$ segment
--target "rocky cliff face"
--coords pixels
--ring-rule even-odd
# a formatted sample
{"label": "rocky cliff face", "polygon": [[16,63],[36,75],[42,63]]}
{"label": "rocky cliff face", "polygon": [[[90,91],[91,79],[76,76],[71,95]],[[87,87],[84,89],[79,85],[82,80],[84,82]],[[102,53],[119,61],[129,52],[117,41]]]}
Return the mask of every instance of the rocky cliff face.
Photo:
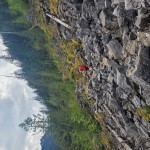
{"label": "rocky cliff face", "polygon": [[62,36],[67,39],[73,36],[80,40],[84,48],[79,51],[86,63],[87,67],[96,67],[94,72],[95,76],[92,78],[88,73],[89,79],[88,96],[95,98],[95,104],[91,108],[93,113],[97,112],[102,113],[105,117],[105,122],[112,135],[119,141],[120,145],[116,146],[120,149],[126,148],[124,149],[142,150],[146,150],[150,149],[150,122],[142,117],[137,112],[141,109],[150,106],[150,28],[150,0],[63,0],[59,6],[61,12],[60,17],[66,21],[75,29],[73,33],[63,27],[59,27]]}

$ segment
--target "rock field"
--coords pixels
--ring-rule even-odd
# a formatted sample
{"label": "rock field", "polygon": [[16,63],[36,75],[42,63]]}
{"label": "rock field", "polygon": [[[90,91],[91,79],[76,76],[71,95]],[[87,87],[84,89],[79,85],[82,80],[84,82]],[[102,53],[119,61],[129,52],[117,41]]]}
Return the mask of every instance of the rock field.
{"label": "rock field", "polygon": [[150,106],[150,0],[64,0],[59,4],[59,8],[61,11],[60,18],[64,20],[72,26],[74,30],[73,32],[59,26],[62,38],[68,39],[74,37],[82,42],[83,48],[78,52],[82,57],[88,67],[96,67],[94,78],[90,78],[90,74],[88,74],[89,78],[88,97],[95,99],[95,104],[91,107],[91,111],[101,113],[105,116],[105,122],[108,128],[119,143],[116,147],[121,150],[124,148],[128,150],[150,150],[150,122],[137,114],[137,109],[141,109],[147,106]]}

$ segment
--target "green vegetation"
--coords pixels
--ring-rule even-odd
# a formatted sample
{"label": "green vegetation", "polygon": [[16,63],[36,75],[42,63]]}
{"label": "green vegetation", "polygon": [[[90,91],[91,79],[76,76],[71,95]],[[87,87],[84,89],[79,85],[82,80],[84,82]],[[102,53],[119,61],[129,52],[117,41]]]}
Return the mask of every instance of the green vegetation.
{"label": "green vegetation", "polygon": [[150,120],[150,106],[146,106],[142,108],[138,108],[137,110],[137,114],[142,117],[146,120]]}
{"label": "green vegetation", "polygon": [[31,27],[31,25],[28,21],[27,23],[27,14],[29,10],[28,9],[27,1],[19,0],[1,0],[0,5],[1,9],[0,10],[0,23],[1,21],[0,27],[0,31],[14,31],[12,32],[17,31],[19,31],[26,30]]}
{"label": "green vegetation", "polygon": [[61,66],[62,70],[63,74],[68,77],[71,81],[76,81],[81,80],[81,77],[78,71],[78,66],[82,64],[83,64],[82,60],[80,56],[75,54],[74,52],[77,47],[81,47],[81,44],[77,41],[76,41],[73,39],[69,41],[61,41],[60,46],[60,47],[63,51],[63,58],[61,60],[59,65],[57,66]]}
{"label": "green vegetation", "polygon": [[24,15],[27,15],[28,11],[28,0],[6,0],[9,6],[9,8],[11,11],[11,13],[18,14],[18,12]]}
{"label": "green vegetation", "polygon": [[94,116],[94,117],[99,123],[101,127],[100,139],[99,139],[103,145],[104,145],[105,149],[109,150],[113,150],[113,147],[111,147],[112,145],[112,138],[110,133],[106,127],[105,123],[104,122],[104,118],[102,113],[98,113],[96,112]]}
{"label": "green vegetation", "polygon": [[29,12],[28,0],[6,0],[8,4],[10,12],[11,12],[11,14],[15,16],[15,20],[13,22],[16,24],[20,24],[20,25],[28,27],[29,25],[29,23],[27,21],[27,16]]}

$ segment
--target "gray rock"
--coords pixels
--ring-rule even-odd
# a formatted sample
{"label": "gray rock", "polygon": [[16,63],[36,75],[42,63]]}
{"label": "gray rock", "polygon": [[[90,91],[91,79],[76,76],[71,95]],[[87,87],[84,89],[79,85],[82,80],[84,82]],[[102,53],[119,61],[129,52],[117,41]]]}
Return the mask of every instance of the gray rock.
{"label": "gray rock", "polygon": [[125,9],[127,10],[134,9],[138,9],[142,7],[142,5],[141,0],[125,0]]}
{"label": "gray rock", "polygon": [[144,86],[146,86],[150,88],[150,56],[149,58],[150,54],[150,49],[148,48],[144,48],[140,51],[139,56],[139,62],[138,60],[137,65],[134,71],[132,72],[131,77],[133,80],[140,84]]}
{"label": "gray rock", "polygon": [[148,125],[147,121],[143,118],[141,120],[142,124],[146,127]]}
{"label": "gray rock", "polygon": [[150,105],[150,98],[146,99],[146,103],[149,107]]}
{"label": "gray rock", "polygon": [[117,87],[116,90],[116,97],[118,98],[122,98],[124,94],[124,92],[123,88],[119,87]]}
{"label": "gray rock", "polygon": [[97,10],[98,11],[99,11],[105,8],[105,0],[94,0],[95,6]]}
{"label": "gray rock", "polygon": [[111,86],[109,85],[111,84],[104,84],[106,85],[102,85],[101,88],[102,90],[106,91],[110,91]]}
{"label": "gray rock", "polygon": [[150,101],[150,95],[149,88],[145,88],[142,90],[142,94],[144,98],[145,99],[147,100],[143,101],[146,103],[146,101]]}
{"label": "gray rock", "polygon": [[96,86],[96,83],[93,79],[91,82],[93,88],[97,87]]}
{"label": "gray rock", "polygon": [[139,137],[139,134],[136,130],[129,127],[128,129],[127,127],[127,137],[133,138],[136,139]]}
{"label": "gray rock", "polygon": [[85,18],[91,18],[95,16],[96,14],[95,8],[95,4],[93,0],[85,0],[84,2],[82,1],[83,2],[82,7],[82,16]]}
{"label": "gray rock", "polygon": [[105,0],[105,7],[107,8],[111,7],[112,2],[109,0]]}
{"label": "gray rock", "polygon": [[143,139],[140,137],[136,139],[135,142],[135,150],[147,150],[147,148],[145,146],[145,139]]}
{"label": "gray rock", "polygon": [[129,84],[128,85],[127,80],[125,76],[125,75],[118,70],[117,71],[117,85],[123,89],[127,92],[130,93],[131,92],[131,88]]}
{"label": "gray rock", "polygon": [[112,5],[117,4],[124,2],[124,0],[112,0]]}
{"label": "gray rock", "polygon": [[117,111],[119,106],[118,107],[118,103],[115,99],[111,98],[110,100],[109,98],[108,105],[109,107],[115,111]]}
{"label": "gray rock", "polygon": [[122,95],[121,93],[120,98],[125,99],[129,98],[128,97],[128,93],[122,92]]}
{"label": "gray rock", "polygon": [[133,32],[131,32],[129,36],[130,40],[136,40],[137,38],[136,34]]}
{"label": "gray rock", "polygon": [[133,105],[134,104],[136,108],[139,107],[141,107],[141,100],[136,96],[135,95],[133,99],[132,100]]}
{"label": "gray rock", "polygon": [[149,13],[145,15],[143,15],[139,14],[136,20],[136,21],[135,25],[140,28],[143,29],[146,27],[148,27],[150,24],[150,13]]}
{"label": "gray rock", "polygon": [[149,47],[150,45],[150,32],[139,32],[138,35],[138,40],[142,42],[146,47]]}
{"label": "gray rock", "polygon": [[108,82],[111,83],[112,83],[112,82],[114,78],[112,74],[109,74],[108,78]]}
{"label": "gray rock", "polygon": [[106,10],[102,10],[99,17],[100,19],[100,21],[104,28],[105,26],[105,28],[110,30],[114,30],[118,28],[119,28],[118,21],[117,22],[117,17],[113,15]]}
{"label": "gray rock", "polygon": [[118,6],[114,9],[113,14],[114,15],[117,17],[123,17],[124,10],[123,7],[120,6],[120,5],[116,5]]}
{"label": "gray rock", "polygon": [[146,0],[146,1],[150,6],[150,0]]}
{"label": "gray rock", "polygon": [[108,54],[110,58],[121,59],[123,54],[122,53],[122,47],[120,43],[119,44],[118,40],[113,40],[111,41],[106,45],[108,49]]}
{"label": "gray rock", "polygon": [[[122,4],[123,5],[119,5],[114,9],[113,14],[119,18],[117,19],[123,19],[123,21],[125,21],[127,19],[131,21],[134,21],[135,18],[137,13],[136,12],[135,10],[126,10],[124,9],[124,5]],[[124,27],[126,23],[124,22]]]}
{"label": "gray rock", "polygon": [[101,76],[99,72],[97,76],[98,81],[102,80],[101,79]]}
{"label": "gray rock", "polygon": [[81,12],[82,8],[82,3],[83,5],[82,1],[78,1],[78,3],[75,3],[75,6],[73,4],[72,8],[74,6],[76,9],[77,11]]}
{"label": "gray rock", "polygon": [[150,148],[150,142],[146,142],[145,145]]}
{"label": "gray rock", "polygon": [[131,112],[127,111],[127,117],[131,119],[133,118],[131,117],[133,117]]}
{"label": "gray rock", "polygon": [[[104,45],[106,45],[112,38],[110,34],[103,34],[101,39],[102,39],[103,46]],[[106,50],[106,49],[105,48],[105,50]]]}
{"label": "gray rock", "polygon": [[[141,124],[139,128],[140,128],[141,133],[144,133],[142,134],[146,137],[144,138],[149,138],[149,132],[146,127]],[[147,133],[147,131],[148,131],[148,132]]]}

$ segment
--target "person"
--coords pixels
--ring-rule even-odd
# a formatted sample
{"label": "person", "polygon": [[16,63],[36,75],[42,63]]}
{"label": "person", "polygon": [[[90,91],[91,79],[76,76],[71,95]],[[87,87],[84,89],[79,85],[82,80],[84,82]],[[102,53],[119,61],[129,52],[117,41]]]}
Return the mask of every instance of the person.
{"label": "person", "polygon": [[92,67],[94,68],[90,67],[88,69],[88,67],[84,65],[80,65],[79,68],[79,72],[81,72],[85,71],[85,72],[89,71],[91,75],[91,79],[93,79],[95,76],[96,67]]}
{"label": "person", "polygon": [[84,65],[80,65],[79,68],[80,73],[81,72],[84,71],[88,71],[90,69],[88,67]]}
{"label": "person", "polygon": [[90,67],[88,69],[88,67],[84,65],[80,65],[79,68],[79,70],[80,72],[85,71],[91,71],[92,73],[93,69],[94,71],[96,67],[92,67],[94,68]]}

